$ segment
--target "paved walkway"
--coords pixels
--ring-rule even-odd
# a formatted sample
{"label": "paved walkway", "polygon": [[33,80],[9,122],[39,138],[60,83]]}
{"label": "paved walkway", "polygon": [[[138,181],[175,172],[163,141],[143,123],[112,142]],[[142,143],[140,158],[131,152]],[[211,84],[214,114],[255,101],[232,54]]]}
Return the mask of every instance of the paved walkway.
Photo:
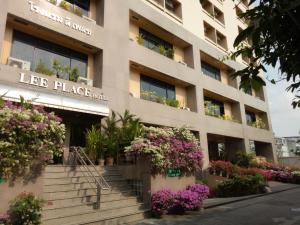
{"label": "paved walkway", "polygon": [[[198,225],[258,225],[300,225],[300,185],[289,184],[285,184],[277,182],[270,182],[269,184],[272,192],[265,194],[247,196],[243,197],[227,198],[217,198],[205,200],[204,205],[205,211],[190,212],[186,215],[167,215],[162,218],[164,219],[147,219],[135,224],[138,225],[150,225],[154,224],[161,225]],[[285,223],[286,219],[284,215],[290,215],[290,212],[298,214],[292,218],[297,222],[289,222]],[[229,214],[224,213],[227,210]],[[269,222],[265,223],[267,219]],[[258,214],[262,214],[259,217]],[[262,211],[258,210],[261,208]]]}
{"label": "paved walkway", "polygon": [[230,203],[244,200],[262,196],[268,194],[276,193],[279,192],[295,188],[300,187],[299,185],[293,184],[283,183],[271,181],[269,184],[271,191],[270,193],[254,195],[245,196],[241,197],[223,198],[216,198],[208,199],[203,202],[203,207],[205,208],[209,208],[213,207]]}

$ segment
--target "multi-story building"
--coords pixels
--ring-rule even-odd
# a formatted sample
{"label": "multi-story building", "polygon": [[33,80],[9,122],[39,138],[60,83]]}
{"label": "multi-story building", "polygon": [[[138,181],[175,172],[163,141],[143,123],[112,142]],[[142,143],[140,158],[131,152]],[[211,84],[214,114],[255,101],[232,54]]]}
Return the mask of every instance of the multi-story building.
{"label": "multi-story building", "polygon": [[211,159],[217,159],[221,157],[231,158],[236,151],[249,151],[254,142],[256,154],[275,161],[274,140],[265,89],[245,93],[238,88],[239,80],[232,80],[230,76],[231,72],[243,68],[250,60],[246,58],[241,58],[234,62],[221,60],[228,52],[233,50],[233,42],[238,33],[247,27],[246,21],[239,20],[237,15],[247,9],[247,0],[238,2],[217,0],[88,0],[84,1],[74,0],[12,0],[8,1],[0,0],[1,9],[0,20],[0,47],[1,51],[0,66],[0,92],[8,99],[16,101],[21,94],[26,99],[34,99],[34,103],[43,105],[57,112],[67,126],[67,136],[66,145],[83,145],[85,129],[107,115],[112,110],[122,113],[126,109],[135,114],[146,124],[158,126],[188,126],[199,138],[205,154],[205,167]]}
{"label": "multi-story building", "polygon": [[276,138],[277,153],[277,157],[279,158],[290,157],[294,157],[298,156],[294,153],[296,152],[300,152],[300,137],[298,136],[293,136],[289,137],[280,137]]}

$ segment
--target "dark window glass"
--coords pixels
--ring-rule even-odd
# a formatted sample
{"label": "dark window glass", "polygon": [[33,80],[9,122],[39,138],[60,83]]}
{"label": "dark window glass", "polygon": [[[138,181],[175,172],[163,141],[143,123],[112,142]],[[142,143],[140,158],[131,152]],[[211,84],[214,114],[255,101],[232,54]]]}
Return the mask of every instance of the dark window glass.
{"label": "dark window glass", "polygon": [[246,120],[248,124],[250,124],[256,122],[256,118],[255,113],[247,111],[246,112]]}
{"label": "dark window glass", "polygon": [[83,15],[88,16],[90,7],[90,0],[65,0],[70,3],[73,11],[78,10],[81,12],[82,12]]}
{"label": "dark window glass", "polygon": [[220,70],[203,61],[201,61],[201,67],[203,74],[204,74],[217,80],[221,81]]}
{"label": "dark window glass", "polygon": [[248,94],[252,96],[252,87],[251,87],[247,89],[243,89],[243,91],[247,94]]}
{"label": "dark window glass", "polygon": [[[145,30],[140,28],[139,31],[140,35],[142,35],[144,40],[144,44],[143,45],[148,48],[157,52],[159,52],[159,46],[163,46],[166,50],[173,49],[173,45],[159,38]],[[167,55],[167,57],[172,58],[170,55]]]}
{"label": "dark window glass", "polygon": [[[40,63],[44,64],[47,69],[52,70],[52,65],[54,60],[58,60],[61,64],[65,66],[69,66],[71,69],[78,68],[80,76],[85,77],[87,76],[87,67],[88,59],[87,55],[80,53],[56,44],[37,38],[33,37],[29,35],[18,31],[14,31],[13,39],[13,43],[11,55],[12,57],[31,62],[31,70],[35,70]],[[61,78],[69,79],[69,74],[60,74]]]}
{"label": "dark window glass", "polygon": [[205,108],[206,106],[209,112],[209,115],[216,116],[223,116],[225,114],[224,109],[224,103],[220,101],[206,97],[204,99],[206,103]]}
{"label": "dark window glass", "polygon": [[176,98],[175,91],[175,86],[155,79],[147,76],[141,75],[141,92],[151,92],[155,94],[157,96],[168,99],[174,99]]}

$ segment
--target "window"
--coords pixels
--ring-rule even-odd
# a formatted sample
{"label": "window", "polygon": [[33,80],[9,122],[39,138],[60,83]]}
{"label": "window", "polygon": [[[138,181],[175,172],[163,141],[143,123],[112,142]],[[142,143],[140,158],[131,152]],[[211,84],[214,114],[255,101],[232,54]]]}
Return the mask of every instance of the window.
{"label": "window", "polygon": [[[31,70],[36,71],[37,67],[43,65],[47,71],[53,71],[53,61],[55,60],[59,61],[62,66],[68,66],[72,69],[77,68],[80,76],[85,77],[87,76],[87,72],[88,56],[84,54],[78,52],[50,42],[40,39],[18,31],[14,31],[13,38],[13,42],[12,46],[11,57],[17,58],[31,63]],[[60,74],[61,78],[69,80],[69,74]]]}
{"label": "window", "polygon": [[247,111],[246,112],[246,118],[247,124],[251,124],[255,122],[256,122],[256,117],[255,113]]}
{"label": "window", "polygon": [[219,117],[217,116],[223,116],[225,114],[224,110],[224,106],[223,102],[218,101],[214,99],[212,99],[208,97],[204,97],[205,103],[205,114],[207,115]]}
{"label": "window", "polygon": [[158,97],[160,97],[166,99],[175,100],[176,98],[175,90],[175,86],[153,78],[143,75],[141,75],[141,93],[151,93]]}
{"label": "window", "polygon": [[82,14],[83,15],[88,16],[89,14],[90,4],[90,0],[65,0],[68,2],[72,5],[73,10],[75,13],[78,9]]}
{"label": "window", "polygon": [[205,74],[205,75],[213,78],[214,79],[221,81],[221,79],[220,70],[203,61],[201,61],[201,66],[203,74]]}
{"label": "window", "polygon": [[170,58],[173,58],[173,56],[170,51],[173,50],[173,45],[159,38],[145,30],[141,28],[139,30],[140,35],[142,36],[144,40],[143,45],[146,47],[159,53],[161,53],[160,46],[163,46],[166,52],[163,54]]}

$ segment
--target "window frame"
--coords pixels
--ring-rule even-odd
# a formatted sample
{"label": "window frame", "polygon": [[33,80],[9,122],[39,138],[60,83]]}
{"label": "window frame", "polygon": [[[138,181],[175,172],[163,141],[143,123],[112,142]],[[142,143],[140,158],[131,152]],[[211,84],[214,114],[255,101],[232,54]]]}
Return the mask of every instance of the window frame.
{"label": "window frame", "polygon": [[[201,72],[205,75],[219,81],[221,81],[221,70],[204,61],[201,61]],[[208,72],[209,73],[204,72],[204,70]]]}
{"label": "window frame", "polygon": [[[10,56],[22,60],[26,61],[30,61],[31,65],[31,71],[35,71],[37,64],[39,63],[37,55],[38,51],[44,51],[49,53],[48,58],[51,54],[55,54],[63,57],[70,61],[68,65],[73,69],[72,64],[75,60],[81,62],[85,64],[85,69],[84,73],[79,75],[86,78],[88,74],[88,55],[63,46],[34,36],[23,32],[18,30],[13,30],[12,46]],[[32,53],[31,60],[21,58],[17,52],[16,48],[15,41],[24,44],[33,48]],[[52,69],[51,67],[47,69]],[[79,70],[81,69],[77,67]]]}
{"label": "window frame", "polygon": [[[143,74],[141,74],[140,77],[140,92],[142,93],[143,91],[148,92],[154,92],[156,96],[171,100],[176,100],[176,89],[175,85],[170,84],[166,82],[153,78]],[[153,89],[155,88],[155,86],[160,88],[165,89],[165,96],[161,95],[158,93],[152,90]],[[146,84],[150,86],[148,90],[144,90],[144,86],[142,86]],[[154,87],[154,88],[151,88],[151,84]]]}

